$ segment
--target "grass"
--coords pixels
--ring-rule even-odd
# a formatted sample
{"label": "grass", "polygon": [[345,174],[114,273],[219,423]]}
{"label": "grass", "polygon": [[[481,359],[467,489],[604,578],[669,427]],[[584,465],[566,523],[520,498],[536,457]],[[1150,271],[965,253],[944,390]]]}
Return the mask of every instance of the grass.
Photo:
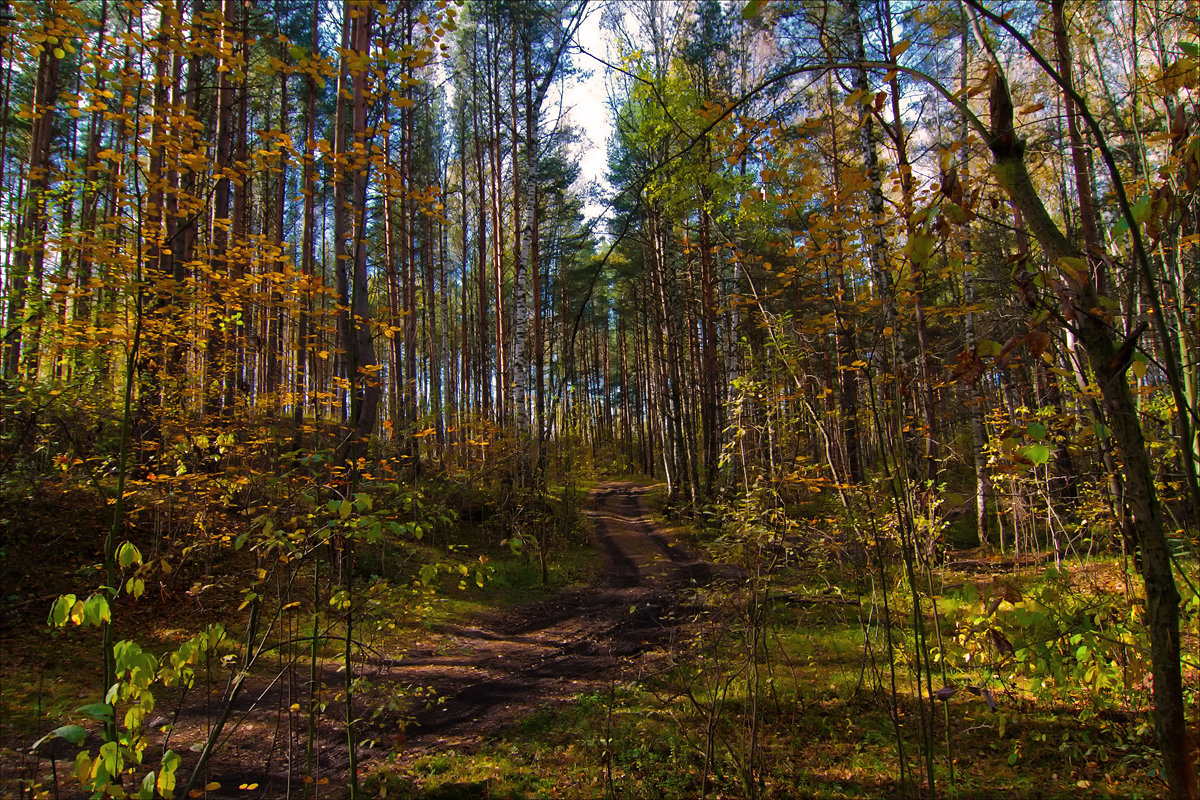
{"label": "grass", "polygon": [[[53,597],[62,592],[88,593],[98,584],[98,548],[104,532],[103,514],[91,493],[82,494],[64,529],[62,514],[50,499],[34,503],[22,516],[21,541],[53,541],[56,555],[52,564],[40,560],[46,551],[36,546],[10,550],[0,567],[11,591],[4,597],[5,629],[0,638],[0,796],[24,792],[46,772],[48,761],[29,752],[29,744],[66,722],[85,722],[74,709],[100,698],[100,633],[92,628],[51,629],[45,622]],[[499,530],[464,520],[461,531],[439,531],[437,537],[393,539],[376,548],[363,541],[356,560],[355,577],[359,599],[367,601],[357,613],[356,637],[380,656],[435,639],[438,626],[471,620],[484,613],[542,598],[559,589],[585,581],[598,569],[599,554],[566,541],[551,551],[546,584],[534,552],[515,553],[499,543]],[[276,558],[229,546],[251,517],[230,515],[210,534],[221,546],[172,559],[172,572],[147,575],[147,595],[138,601],[122,596],[114,606],[114,639],[133,638],[160,657],[212,621],[224,621],[234,642],[240,641],[248,610],[238,607],[257,566],[272,567]],[[280,578],[261,582],[264,621],[283,613],[269,643],[313,635],[312,567],[283,565]],[[322,566],[319,634],[336,638],[342,632],[326,602],[329,598],[329,565]],[[148,556],[158,557],[159,525],[130,526],[127,533]],[[340,667],[342,643],[326,638],[317,649],[320,670],[331,673]],[[430,561],[443,566],[430,587],[414,587],[419,568]],[[298,657],[300,679],[307,677],[307,645],[290,644],[287,657]],[[157,704],[160,714],[172,714],[178,692],[160,689]],[[213,702],[218,704],[228,671],[216,664]],[[271,680],[277,667],[274,653],[265,659],[264,681]],[[190,541],[204,541],[205,531],[179,532]],[[475,586],[475,569],[484,576],[483,587]],[[328,716],[340,713],[331,705]]]}
{"label": "grass", "polygon": [[[1104,702],[1061,682],[1039,692],[1017,664],[975,650],[973,664],[955,637],[963,620],[978,614],[991,586],[1002,586],[1017,603],[999,609],[995,624],[1059,625],[1064,618],[1027,616],[1062,587],[1071,587],[1091,614],[1121,582],[1118,563],[1101,559],[1059,575],[1034,568],[998,579],[958,574],[939,575],[938,619],[924,593],[921,601],[933,644],[933,624],[942,626],[948,684],[958,690],[945,701],[918,702],[909,592],[899,575],[890,592],[897,684],[894,707],[886,644],[872,596],[847,580],[831,585],[804,565],[784,576],[758,614],[750,614],[745,587],[717,586],[700,593],[704,611],[694,621],[691,643],[650,677],[540,711],[490,737],[478,751],[439,753],[375,776],[390,798],[696,798],[839,798],[924,796],[929,752],[938,796],[952,798],[1154,798],[1164,790],[1157,776],[1157,755],[1143,704],[1123,711],[1120,691]],[[997,708],[964,686],[990,685]],[[934,661],[934,689],[942,687],[941,663]],[[826,577],[850,575],[839,564]]]}
{"label": "grass", "polygon": [[[656,684],[617,686],[611,694],[579,698],[567,707],[543,711],[493,736],[478,753],[444,752],[418,760],[401,772],[377,779],[388,783],[390,797],[427,798],[461,796],[488,798],[549,797],[694,798],[704,786],[710,797],[815,798],[901,797],[913,792],[916,740],[908,731],[903,735],[910,760],[907,790],[899,783],[900,763],[891,722],[879,696],[869,691],[844,695],[838,680],[785,685],[774,672],[774,684],[762,694],[765,703],[758,720],[758,746],[750,752],[745,691],[726,696],[713,725],[715,743],[705,770],[706,733],[711,716],[702,708],[710,698],[698,696],[699,705]],[[934,775],[941,795],[978,798],[1025,797],[1155,797],[1162,788],[1143,770],[1113,771],[1079,757],[1070,738],[1090,735],[1069,717],[1043,712],[1022,713],[1001,736],[983,704],[958,703],[950,707],[955,776],[952,784],[949,763],[939,751]],[[1008,762],[1012,752],[1021,756],[1016,765]],[[913,715],[912,708],[903,711],[903,720]]]}
{"label": "grass", "polygon": [[[1106,636],[1124,624],[1121,564],[1099,559],[1055,577],[1039,567],[1000,575],[935,574],[936,609],[924,590],[921,609],[931,635],[939,625],[946,643],[933,688],[941,687],[943,663],[956,694],[922,710],[917,699],[911,593],[898,572],[886,583],[892,622],[891,640],[897,667],[895,704],[875,577],[822,551],[821,558],[795,557],[773,574],[766,603],[753,603],[746,585],[733,581],[699,590],[687,648],[656,657],[653,674],[535,712],[491,736],[474,751],[453,749],[379,769],[367,779],[368,796],[420,798],[697,798],[844,798],[912,796],[925,782],[923,747],[931,753],[935,783],[940,797],[1157,797],[1161,792],[1141,686],[1095,688],[1083,682],[1089,662],[1106,667],[1105,680],[1121,678],[1112,649],[1090,662],[1077,654],[1084,643],[1095,648],[1098,619]],[[546,586],[535,553],[501,547],[497,530],[463,536],[470,546],[449,548],[409,541],[386,553],[363,552],[359,590],[379,586],[379,616],[360,618],[360,631],[383,651],[437,641],[437,628],[537,599],[588,579],[600,562],[596,551],[564,542],[554,551]],[[0,737],[14,749],[0,761],[8,769],[0,781],[31,773],[31,757],[15,752],[68,718],[98,690],[98,647],[94,630],[49,631],[40,608],[4,637],[0,683]],[[223,598],[219,586],[202,596],[176,591],[173,603],[143,602],[118,608],[118,636],[133,635],[163,650],[214,618],[237,619],[238,594]],[[990,632],[994,628],[1017,648],[1049,639],[1069,671],[1060,676],[1031,670],[998,652]],[[311,623],[311,575],[301,571],[289,595],[305,600],[292,626],[301,635]],[[436,590],[413,592],[413,566],[434,559],[447,565]],[[483,588],[459,576],[458,565],[486,568]],[[334,641],[319,649],[324,664],[336,669],[340,647]],[[967,685],[991,687],[998,707],[994,710]],[[708,531],[689,539],[697,548],[715,537]],[[90,573],[70,579],[73,586],[95,582]],[[982,611],[997,596],[1003,600],[990,614]],[[1093,637],[1074,644],[1064,633]],[[968,624],[978,627],[973,638],[961,635]],[[89,554],[82,552],[79,569],[89,569]],[[929,735],[921,739],[923,713]],[[1194,635],[1184,646],[1196,651]]]}

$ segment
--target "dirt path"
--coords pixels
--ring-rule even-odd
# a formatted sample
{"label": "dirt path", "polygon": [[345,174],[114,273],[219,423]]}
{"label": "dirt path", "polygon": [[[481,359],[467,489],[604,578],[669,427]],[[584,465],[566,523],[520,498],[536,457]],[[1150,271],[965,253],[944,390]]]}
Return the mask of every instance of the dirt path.
{"label": "dirt path", "polygon": [[591,493],[585,510],[593,526],[593,541],[605,556],[605,569],[591,584],[487,619],[472,627],[442,630],[446,637],[439,653],[417,652],[387,667],[391,679],[433,687],[444,702],[418,714],[408,733],[403,759],[450,747],[470,747],[494,729],[540,707],[604,687],[638,667],[638,654],[668,644],[679,625],[681,613],[678,587],[711,580],[710,568],[650,521],[643,505],[644,488],[628,483],[606,483]]}
{"label": "dirt path", "polygon": [[[609,687],[612,681],[632,678],[648,666],[644,654],[669,646],[687,614],[684,587],[710,581],[711,569],[649,520],[642,501],[647,489],[628,482],[602,484],[590,494],[585,508],[595,544],[605,556],[603,571],[587,586],[558,593],[538,602],[489,616],[470,626],[444,626],[435,632],[436,645],[411,649],[398,659],[370,658],[355,671],[372,685],[363,695],[357,736],[374,742],[358,752],[363,773],[386,757],[402,764],[425,754],[451,749],[470,750],[495,730],[545,706]],[[305,748],[307,724],[298,704],[309,696],[303,680],[289,685],[284,671],[273,677],[256,674],[247,679],[201,783],[215,786],[204,795],[210,800],[303,796],[308,757]],[[344,725],[338,723],[337,690],[345,676],[331,665],[321,675],[330,707],[316,731],[313,769],[325,785],[319,796],[339,796],[349,768]],[[169,746],[182,754],[181,781],[190,773],[216,709],[211,699],[181,702],[169,731],[170,709],[149,722],[151,753]],[[393,709],[372,717],[373,708],[385,707],[400,687],[421,687],[439,702],[419,710],[397,738],[399,716]],[[60,800],[84,796],[70,775],[77,748],[58,738],[42,749],[40,758],[58,761]],[[85,746],[94,752],[99,741],[93,732]]]}

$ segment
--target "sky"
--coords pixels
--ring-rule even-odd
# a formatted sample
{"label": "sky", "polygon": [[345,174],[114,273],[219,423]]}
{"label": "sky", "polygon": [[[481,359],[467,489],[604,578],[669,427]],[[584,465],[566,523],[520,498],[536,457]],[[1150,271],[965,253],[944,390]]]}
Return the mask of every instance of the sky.
{"label": "sky", "polygon": [[[589,74],[584,78],[572,78],[565,89],[563,99],[569,121],[581,129],[584,135],[576,146],[575,154],[581,167],[579,186],[586,190],[592,187],[602,186],[607,168],[607,147],[614,125],[607,98],[606,75],[607,67],[575,49],[572,54],[576,68]],[[577,43],[585,50],[611,63],[616,56],[610,34],[600,28],[601,9],[594,4],[589,10],[577,37]],[[593,199],[585,201],[584,212],[589,218],[600,216],[604,210],[604,204]]]}
{"label": "sky", "polygon": [[[548,105],[557,97],[552,94],[548,99],[547,115],[561,114],[584,134],[573,146],[572,154],[580,165],[581,173],[576,187],[585,198],[583,210],[585,217],[592,219],[602,216],[607,209],[602,198],[606,188],[607,150],[615,122],[609,108],[607,80],[608,67],[586,54],[590,53],[612,64],[618,57],[612,34],[601,29],[602,4],[590,2],[583,22],[575,38],[575,45],[569,52],[577,74],[566,79],[557,100],[563,105],[558,110]],[[453,103],[454,85],[443,72],[441,78],[449,105]]]}

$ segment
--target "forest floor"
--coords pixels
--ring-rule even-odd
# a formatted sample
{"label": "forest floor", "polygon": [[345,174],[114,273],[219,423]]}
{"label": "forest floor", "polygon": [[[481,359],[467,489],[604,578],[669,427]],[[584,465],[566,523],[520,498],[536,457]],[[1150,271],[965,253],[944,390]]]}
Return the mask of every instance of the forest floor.
{"label": "forest floor", "polygon": [[[756,600],[746,590],[748,571],[722,564],[728,545],[652,516],[653,487],[612,480],[592,489],[584,506],[592,548],[571,547],[555,554],[557,591],[539,585],[536,559],[498,548],[494,584],[444,591],[392,627],[371,627],[366,584],[354,639],[354,737],[363,796],[425,800],[525,798],[833,798],[907,797],[920,792],[919,725],[925,714],[908,689],[903,653],[892,660],[862,626],[872,600],[825,539],[797,542],[789,571]],[[219,744],[190,797],[202,800],[346,797],[349,774],[343,616],[322,611],[321,635],[313,638],[314,610],[290,598],[306,596],[302,583],[276,603],[287,619],[228,702],[242,649],[232,643],[209,660],[189,693],[163,690],[149,721],[143,776],[168,748],[182,756],[177,798],[226,702],[230,710]],[[1073,704],[1038,705],[1006,683],[993,681],[994,696],[959,692],[929,721],[938,787],[959,798],[1154,797],[1162,794],[1146,712],[1098,711],[1085,698]],[[19,581],[0,620],[0,798],[84,798],[73,773],[80,748],[60,738],[30,745],[93,698],[100,677],[96,629],[48,629],[41,617],[53,596],[93,573],[96,521],[82,501],[58,526],[56,570],[39,568],[40,549],[22,550],[9,567]],[[205,571],[211,586],[155,591],[151,602],[128,604],[115,617],[116,634],[164,651],[211,622],[234,620],[240,595],[224,582],[221,564]],[[940,602],[945,636],[956,635],[956,619],[982,601],[958,597],[963,592],[999,597],[1044,596],[1041,555],[1020,560],[954,552]],[[887,681],[887,663],[900,665],[899,709],[909,774],[901,767],[886,693],[870,689]],[[1094,598],[1121,595],[1115,571],[1099,565],[1071,576]],[[500,558],[527,573],[504,591]],[[952,675],[963,686],[987,680],[984,668]],[[102,742],[91,721],[83,748],[95,754]],[[382,594],[391,612],[404,594]]]}
{"label": "forest floor", "polygon": [[549,704],[608,688],[615,682],[633,679],[650,666],[654,653],[673,646],[685,614],[679,588],[709,583],[714,570],[650,520],[642,501],[646,488],[618,481],[602,485],[592,492],[585,510],[592,524],[593,542],[605,557],[603,571],[588,585],[561,591],[541,601],[481,619],[469,627],[445,625],[436,650],[410,650],[401,661],[388,665],[392,676],[404,682],[430,687],[440,701],[417,714],[406,734],[407,742],[397,758],[402,762],[419,755],[478,744],[488,733]]}
{"label": "forest floor", "polygon": [[[370,655],[355,662],[358,708],[357,738],[368,743],[358,751],[360,775],[404,773],[413,762],[441,752],[469,753],[491,733],[537,712],[634,679],[653,669],[654,659],[674,647],[687,615],[685,587],[710,583],[714,569],[650,519],[643,500],[648,488],[627,482],[608,482],[591,491],[585,508],[594,545],[603,557],[602,568],[586,585],[569,587],[537,601],[459,621],[436,624],[415,647],[379,642]],[[327,704],[310,752],[305,744],[307,716],[292,699],[304,702],[309,695],[303,669],[252,670],[241,687],[220,744],[199,784],[206,798],[342,797],[349,767],[345,726],[338,719],[344,706],[344,672],[335,658],[323,659],[320,678]],[[162,715],[152,722],[150,755],[168,747],[184,754],[179,787],[193,768],[221,700],[219,693],[161,703]],[[72,775],[77,747],[53,738],[36,755],[37,795],[64,799],[83,795]],[[30,773],[29,742],[2,742],[7,755],[22,753],[21,765],[9,759],[5,777]],[[100,741],[94,730],[83,744],[94,752]],[[229,676],[207,677],[217,686]]]}

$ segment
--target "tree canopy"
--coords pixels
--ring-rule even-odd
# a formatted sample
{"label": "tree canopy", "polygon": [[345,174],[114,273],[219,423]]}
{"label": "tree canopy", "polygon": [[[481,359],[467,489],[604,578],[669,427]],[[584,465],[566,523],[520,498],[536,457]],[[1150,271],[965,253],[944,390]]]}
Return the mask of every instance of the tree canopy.
{"label": "tree canopy", "polygon": [[[865,575],[906,593],[908,694],[874,676],[897,728],[917,726],[917,753],[901,754],[900,791],[939,792],[935,720],[952,665],[1044,701],[1128,710],[1152,718],[1169,796],[1196,798],[1197,532],[1200,514],[1200,20],[1195,0],[804,1],[372,0],[3,0],[0,12],[0,500],[14,507],[40,491],[91,491],[105,515],[99,589],[55,602],[51,622],[103,628],[103,687],[123,686],[120,702],[149,711],[133,672],[142,656],[112,638],[112,609],[191,553],[192,542],[135,542],[130,514],[182,495],[242,511],[241,533],[204,539],[211,552],[291,553],[344,614],[346,693],[352,696],[352,623],[371,589],[355,583],[354,552],[388,533],[419,536],[421,485],[476,481],[504,511],[504,545],[540,553],[543,581],[556,540],[537,515],[569,476],[637,473],[663,482],[663,512],[708,531],[759,567],[796,549],[800,529],[820,529],[819,546],[861,557]],[[999,594],[973,599],[974,622],[949,625],[933,575],[967,548],[988,555],[1049,560],[1058,570],[1100,555],[1121,562],[1122,599],[1039,639],[1004,614],[1044,614],[1048,604]],[[580,176],[581,144],[599,123],[570,111],[571,91],[591,69],[605,72],[613,118],[605,181]],[[97,715],[123,766],[140,762],[139,719],[120,719]],[[125,767],[98,755],[79,776],[98,795],[119,784]],[[164,759],[144,796],[174,792],[174,768]],[[257,615],[265,567],[239,588]],[[295,521],[322,512],[324,528]]]}

